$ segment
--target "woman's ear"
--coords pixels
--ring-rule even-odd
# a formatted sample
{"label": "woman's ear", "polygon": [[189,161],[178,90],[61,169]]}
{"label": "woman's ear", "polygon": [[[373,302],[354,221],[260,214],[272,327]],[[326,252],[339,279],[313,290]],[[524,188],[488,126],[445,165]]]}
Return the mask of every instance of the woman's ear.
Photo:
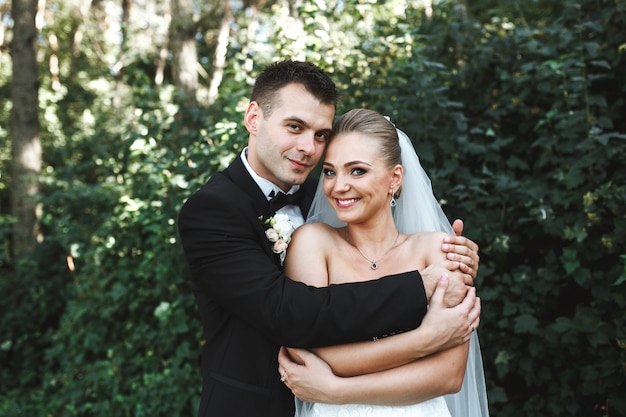
{"label": "woman's ear", "polygon": [[257,122],[259,117],[262,117],[262,112],[259,105],[257,101],[251,101],[248,105],[245,112],[244,117],[244,124],[246,128],[251,135],[256,135],[257,133],[258,126]]}
{"label": "woman's ear", "polygon": [[403,174],[403,169],[402,165],[398,164],[392,169],[391,174],[391,187],[395,190],[399,189],[402,184]]}

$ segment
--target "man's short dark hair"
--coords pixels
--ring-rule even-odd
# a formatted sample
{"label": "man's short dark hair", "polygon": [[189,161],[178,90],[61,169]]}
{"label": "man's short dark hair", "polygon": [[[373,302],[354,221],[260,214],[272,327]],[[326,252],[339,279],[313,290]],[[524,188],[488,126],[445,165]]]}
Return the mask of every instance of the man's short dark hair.
{"label": "man's short dark hair", "polygon": [[262,109],[265,117],[269,117],[272,113],[278,91],[279,90],[289,84],[300,84],[310,93],[323,104],[329,104],[336,107],[339,97],[338,91],[334,83],[326,73],[314,64],[307,62],[289,60],[285,60],[270,65],[257,77],[252,92],[251,101],[256,101]]}

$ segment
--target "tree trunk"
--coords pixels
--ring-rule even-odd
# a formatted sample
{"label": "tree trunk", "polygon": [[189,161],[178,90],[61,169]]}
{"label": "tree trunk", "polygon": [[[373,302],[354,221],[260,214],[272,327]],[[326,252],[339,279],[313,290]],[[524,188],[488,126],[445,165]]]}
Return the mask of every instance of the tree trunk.
{"label": "tree trunk", "polygon": [[191,106],[195,106],[198,83],[196,37],[196,30],[193,18],[193,0],[171,0],[172,19],[170,25],[170,41],[172,53],[172,75],[174,84],[177,88],[178,102],[184,105]]}
{"label": "tree trunk", "polygon": [[228,46],[230,33],[230,28],[232,17],[230,2],[226,1],[224,4],[225,10],[221,22],[215,54],[213,69],[213,73],[209,87],[208,104],[211,105],[217,100],[218,96],[219,87],[223,78],[223,75],[226,63],[226,58],[228,50]]}
{"label": "tree trunk", "polygon": [[14,34],[11,51],[12,57],[12,69],[11,96],[12,101],[11,122],[12,160],[11,207],[13,216],[17,219],[13,231],[13,253],[16,260],[24,257],[33,250],[38,238],[37,214],[39,183],[41,164],[40,128],[38,116],[38,69],[36,58],[37,30],[35,24],[38,0],[12,1],[14,25]]}
{"label": "tree trunk", "polygon": [[159,58],[157,63],[155,76],[154,80],[156,85],[160,87],[162,86],[164,80],[166,64],[169,51],[169,42],[171,22],[171,12],[167,11],[165,15],[165,23],[167,26],[167,34],[160,49],[159,54]]}

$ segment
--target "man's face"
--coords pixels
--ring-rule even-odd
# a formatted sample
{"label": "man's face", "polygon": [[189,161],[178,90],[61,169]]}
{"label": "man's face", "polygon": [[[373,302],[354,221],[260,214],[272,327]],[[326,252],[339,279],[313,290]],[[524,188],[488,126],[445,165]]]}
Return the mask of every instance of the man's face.
{"label": "man's face", "polygon": [[333,105],[321,103],[303,87],[298,84],[289,84],[280,90],[271,115],[267,117],[256,102],[250,102],[245,115],[245,125],[250,134],[247,159],[257,174],[279,186],[283,191],[288,191],[293,185],[303,183],[322,156],[331,129],[335,110]]}

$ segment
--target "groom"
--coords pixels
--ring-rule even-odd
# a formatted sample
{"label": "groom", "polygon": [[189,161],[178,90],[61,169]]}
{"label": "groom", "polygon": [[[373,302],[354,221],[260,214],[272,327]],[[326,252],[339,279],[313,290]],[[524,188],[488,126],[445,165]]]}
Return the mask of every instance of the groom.
{"label": "groom", "polygon": [[[444,268],[436,268],[403,276],[388,277],[356,284],[335,285],[327,288],[313,288],[291,280],[282,274],[280,257],[274,252],[265,232],[268,226],[261,221],[277,213],[286,214],[297,225],[302,223],[312,201],[316,181],[307,177],[320,159],[330,132],[339,94],[332,80],[314,64],[284,60],[267,68],[257,79],[243,120],[249,135],[248,147],[224,171],[214,174],[206,184],[189,198],[180,211],[178,226],[191,276],[205,338],[201,363],[203,385],[198,417],[251,416],[293,417],[294,405],[292,394],[281,382],[277,373],[279,346],[305,347],[340,344],[369,339],[417,327],[426,311],[428,300]],[[456,303],[464,297],[466,284],[471,285],[478,263],[477,246],[463,237],[451,237],[447,247],[451,259],[460,260],[474,268],[450,273],[450,297],[456,297]],[[269,200],[281,193],[289,194],[289,200],[279,204]]]}

